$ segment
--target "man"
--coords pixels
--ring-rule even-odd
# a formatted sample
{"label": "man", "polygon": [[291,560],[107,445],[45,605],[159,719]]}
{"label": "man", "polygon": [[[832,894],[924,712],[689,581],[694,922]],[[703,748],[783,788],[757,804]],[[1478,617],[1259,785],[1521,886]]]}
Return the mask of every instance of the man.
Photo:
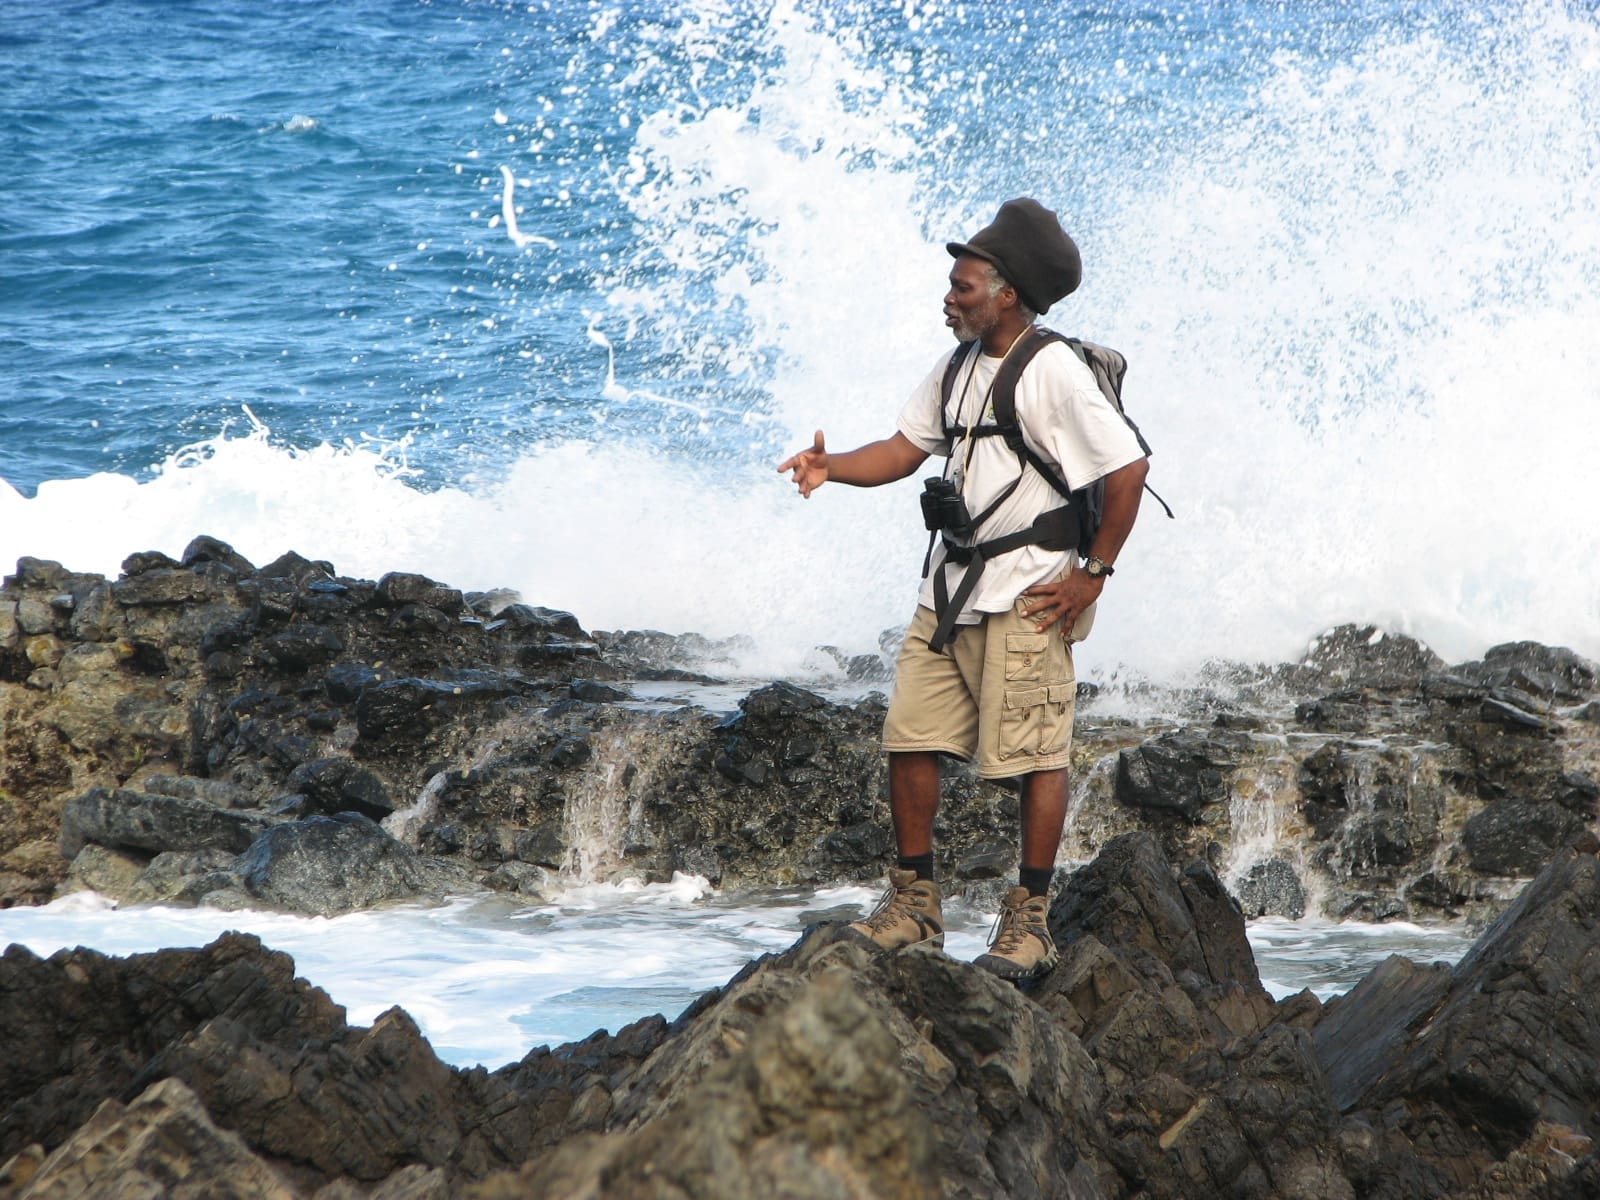
{"label": "man", "polygon": [[[1029,198],[1004,203],[994,221],[967,242],[946,245],[954,260],[943,310],[957,341],[973,344],[960,360],[941,360],[903,407],[893,436],[844,453],[830,453],[819,430],[812,446],[781,463],[806,498],[826,481],[873,487],[909,476],[933,453],[948,458],[942,481],[930,481],[923,507],[935,532],[917,609],[900,654],[883,739],[889,755],[890,805],[899,858],[883,901],[868,919],[848,926],[854,935],[884,949],[943,942],[941,894],[933,872],[933,825],[940,797],[940,755],[974,760],[982,778],[1021,779],[1020,883],[1005,896],[995,936],[977,963],[1010,980],[1027,980],[1052,969],[1058,957],[1046,924],[1049,888],[1069,802],[1068,766],[1075,691],[1072,644],[1087,635],[1095,605],[1136,517],[1148,463],[1141,440],[1099,390],[1092,372],[1067,344],[1043,336],[1033,319],[1079,286],[1079,252],[1051,212]],[[1015,413],[1028,461],[997,433],[993,393],[1008,355],[1032,353],[1013,380]],[[1080,563],[1077,525],[1083,502],[1068,503],[1046,474],[1053,470],[1073,493],[1103,479],[1102,519]]]}

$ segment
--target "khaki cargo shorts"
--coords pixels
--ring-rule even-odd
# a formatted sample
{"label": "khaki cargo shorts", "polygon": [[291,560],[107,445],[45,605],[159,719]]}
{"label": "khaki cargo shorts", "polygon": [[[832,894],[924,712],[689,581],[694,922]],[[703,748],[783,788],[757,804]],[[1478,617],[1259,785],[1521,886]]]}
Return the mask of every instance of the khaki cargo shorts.
{"label": "khaki cargo shorts", "polygon": [[[933,611],[919,605],[897,660],[895,683],[884,726],[883,746],[889,752],[937,751],[976,761],[980,777],[1006,778],[1068,766],[1074,715],[1076,684],[1071,642],[1061,636],[1059,625],[1044,631],[1020,613],[1034,598],[1020,596],[1009,611],[987,615],[980,624],[960,627],[960,633],[937,655],[927,646],[937,624]],[[1094,618],[1093,605],[1074,623],[1072,643],[1086,638]]]}

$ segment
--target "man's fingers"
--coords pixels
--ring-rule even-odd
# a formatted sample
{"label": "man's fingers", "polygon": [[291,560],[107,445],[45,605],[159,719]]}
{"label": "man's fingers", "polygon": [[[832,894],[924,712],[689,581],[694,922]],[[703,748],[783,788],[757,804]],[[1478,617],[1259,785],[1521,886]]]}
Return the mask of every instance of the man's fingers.
{"label": "man's fingers", "polygon": [[806,461],[809,455],[818,454],[826,454],[823,430],[816,430],[814,436],[814,443],[810,449],[796,453],[787,459],[776,468],[779,473],[801,468],[807,465]]}

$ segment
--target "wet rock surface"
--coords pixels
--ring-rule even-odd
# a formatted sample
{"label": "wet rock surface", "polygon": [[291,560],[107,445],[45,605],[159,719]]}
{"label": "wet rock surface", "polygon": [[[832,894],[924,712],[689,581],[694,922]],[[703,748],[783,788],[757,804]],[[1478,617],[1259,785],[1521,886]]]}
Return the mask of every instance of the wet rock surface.
{"label": "wet rock surface", "polygon": [[113,959],[80,948],[42,959],[13,946],[0,964],[0,1197],[106,1195],[105,1179],[185,1181],[184,1195],[566,1197],[1194,1197],[1564,1198],[1592,1195],[1600,1095],[1592,1067],[1600,1047],[1600,843],[1589,837],[1560,851],[1456,968],[1392,959],[1326,1007],[1306,993],[1274,1003],[1257,980],[1241,912],[1205,863],[1174,868],[1148,832],[1120,836],[1065,882],[1048,915],[1062,961],[1026,991],[931,949],[873,955],[829,924],[812,928],[790,950],[755,961],[670,1024],[658,1018],[529,1056],[494,1073],[442,1065],[401,1009],[354,1029],[323,993],[294,978],[291,960],[249,937],[227,934],[209,947]]}
{"label": "wet rock surface", "polygon": [[[880,877],[891,844],[884,763],[877,745],[883,694],[841,704],[789,681],[740,690],[728,680],[742,643],[643,631],[593,634],[574,615],[527,603],[511,592],[465,593],[415,573],[358,581],[292,552],[259,569],[217,539],[198,537],[181,558],[135,553],[115,581],[24,558],[0,588],[0,904],[37,902],[85,885],[115,896],[329,913],[387,900],[435,898],[453,889],[491,887],[534,896],[553,873],[665,879],[682,870],[726,887],[802,885]],[[1600,798],[1597,668],[1566,649],[1515,641],[1453,666],[1410,638],[1347,625],[1316,639],[1300,662],[1271,667],[1215,664],[1210,689],[1145,695],[1139,708],[1169,717],[1128,719],[1087,686],[1080,700],[1068,859],[1084,862],[1117,833],[1148,831],[1174,861],[1206,860],[1259,914],[1491,921],[1529,877],[1595,819]],[[952,763],[936,828],[940,873],[958,889],[983,889],[1014,871],[1018,793]],[[726,709],[634,700],[637,689],[669,681],[722,696]],[[882,676],[835,648],[820,648],[838,683]],[[300,883],[270,887],[271,858],[292,848]],[[332,828],[354,837],[348,813],[366,820],[363,855],[349,855]]]}

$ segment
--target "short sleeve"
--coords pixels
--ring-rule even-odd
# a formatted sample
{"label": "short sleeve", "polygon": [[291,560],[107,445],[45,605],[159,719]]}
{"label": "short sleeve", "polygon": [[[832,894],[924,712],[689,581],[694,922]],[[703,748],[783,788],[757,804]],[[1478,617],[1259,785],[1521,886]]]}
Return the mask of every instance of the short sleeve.
{"label": "short sleeve", "polygon": [[897,430],[919,449],[931,455],[948,456],[951,451],[951,445],[945,434],[941,408],[943,375],[950,356],[944,355],[912,393],[904,405],[897,420]]}

